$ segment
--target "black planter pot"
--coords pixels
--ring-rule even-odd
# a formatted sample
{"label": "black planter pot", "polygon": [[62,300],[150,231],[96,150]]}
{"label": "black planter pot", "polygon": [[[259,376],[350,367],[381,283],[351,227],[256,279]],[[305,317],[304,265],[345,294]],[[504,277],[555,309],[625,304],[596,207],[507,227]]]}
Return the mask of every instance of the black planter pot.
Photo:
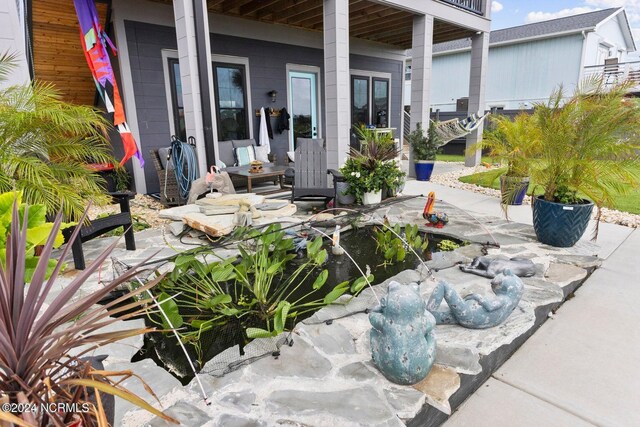
{"label": "black planter pot", "polygon": [[594,204],[586,200],[581,204],[574,204],[570,205],[547,201],[539,196],[534,198],[533,205],[533,225],[538,240],[542,243],[557,247],[571,247],[581,238],[585,231],[590,219]]}
{"label": "black planter pot", "polygon": [[530,181],[529,177],[515,177],[503,175],[500,178],[501,199],[503,204],[516,205],[522,205]]}

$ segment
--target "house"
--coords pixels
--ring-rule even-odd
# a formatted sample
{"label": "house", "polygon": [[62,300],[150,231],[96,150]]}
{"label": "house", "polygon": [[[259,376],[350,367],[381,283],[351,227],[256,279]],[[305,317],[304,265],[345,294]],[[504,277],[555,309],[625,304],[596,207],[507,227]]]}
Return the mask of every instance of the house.
{"label": "house", "polygon": [[[200,175],[219,159],[219,142],[232,139],[258,139],[257,109],[271,107],[278,112],[286,108],[290,116],[289,131],[277,133],[278,116],[270,118],[275,134],[270,146],[278,159],[285,160],[287,151],[294,149],[296,136],[311,136],[326,139],[328,167],[337,168],[345,161],[350,143],[352,123],[375,123],[383,110],[396,137],[400,138],[403,127],[403,76],[407,48],[412,50],[414,68],[412,93],[414,122],[429,120],[432,43],[473,39],[474,62],[466,67],[471,91],[469,111],[478,111],[482,105],[491,4],[490,0],[157,0],[97,0],[98,12],[119,51],[114,61],[130,127],[146,159],[150,150],[168,146],[172,135],[195,138]],[[72,1],[39,0],[33,4],[34,69],[36,78],[54,82],[68,100],[92,104],[96,97],[80,46]],[[136,189],[140,194],[160,191],[156,174],[149,161],[147,167],[132,166]]]}
{"label": "house", "polygon": [[[514,110],[531,108],[533,103],[546,100],[554,88],[561,84],[570,91],[585,77],[593,75],[603,76],[611,83],[631,77],[640,80],[640,63],[629,56],[636,48],[624,8],[613,8],[593,12],[525,25],[493,31],[490,38],[485,110],[495,109]],[[471,59],[471,41],[462,39],[434,45],[431,108],[444,112],[466,110],[469,80],[467,70]],[[411,93],[411,83],[408,79],[405,83],[405,105],[410,105]]]}
{"label": "house", "polygon": [[13,54],[16,67],[10,74],[6,76],[6,80],[2,85],[7,86],[25,83],[29,81],[31,77],[29,74],[30,46],[26,24],[27,0],[17,0],[0,2],[0,39],[0,53],[8,53]]}

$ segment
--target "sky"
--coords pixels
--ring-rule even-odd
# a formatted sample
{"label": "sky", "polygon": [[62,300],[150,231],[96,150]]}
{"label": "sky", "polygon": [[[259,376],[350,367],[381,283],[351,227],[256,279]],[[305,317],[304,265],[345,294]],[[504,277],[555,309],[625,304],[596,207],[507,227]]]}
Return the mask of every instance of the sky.
{"label": "sky", "polygon": [[535,22],[615,7],[625,7],[636,42],[640,41],[640,0],[494,0],[492,6],[492,29],[500,29]]}

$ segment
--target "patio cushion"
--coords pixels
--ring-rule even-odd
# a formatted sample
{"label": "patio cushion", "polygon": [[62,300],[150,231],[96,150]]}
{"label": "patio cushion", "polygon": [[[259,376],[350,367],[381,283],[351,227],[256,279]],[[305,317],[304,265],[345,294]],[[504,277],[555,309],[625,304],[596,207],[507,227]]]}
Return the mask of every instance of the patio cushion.
{"label": "patio cushion", "polygon": [[256,144],[256,142],[252,139],[245,139],[241,140],[232,140],[232,144],[234,148],[253,146],[257,145]]}
{"label": "patio cushion", "polygon": [[256,159],[254,148],[254,146],[247,146],[245,147],[239,147],[235,148],[235,150],[237,161],[237,165],[240,166],[248,165]]}
{"label": "patio cushion", "polygon": [[[219,158],[218,160],[225,164],[227,167],[235,164],[236,162],[234,152],[233,142],[230,140],[226,141],[218,141],[219,154]],[[218,164],[219,167],[224,168],[223,164]]]}
{"label": "patio cushion", "polygon": [[270,147],[264,146],[255,146],[254,148],[256,159],[264,163],[268,163],[269,161],[268,154],[268,148]]}

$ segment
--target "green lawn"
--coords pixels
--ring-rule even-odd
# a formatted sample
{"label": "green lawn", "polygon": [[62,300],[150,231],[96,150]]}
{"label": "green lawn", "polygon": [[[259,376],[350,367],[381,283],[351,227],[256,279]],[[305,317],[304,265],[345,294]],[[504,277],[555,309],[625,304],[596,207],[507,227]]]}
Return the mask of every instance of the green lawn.
{"label": "green lawn", "polygon": [[[448,154],[438,154],[436,155],[436,159],[437,161],[448,162],[464,162],[465,160],[464,156],[462,155]],[[490,162],[490,160],[484,157],[483,156],[482,161],[485,162],[485,161]]]}
{"label": "green lawn", "polygon": [[[615,198],[613,208],[618,210],[640,215],[640,188],[630,189],[630,192],[625,195],[620,195]],[[466,176],[460,178],[461,182],[476,184],[486,186],[478,183],[487,172],[484,172]],[[495,189],[499,189],[499,178],[493,181],[490,187]],[[533,182],[529,188],[528,194],[531,194],[531,191],[534,187]],[[638,172],[640,175],[640,166],[638,166]]]}

